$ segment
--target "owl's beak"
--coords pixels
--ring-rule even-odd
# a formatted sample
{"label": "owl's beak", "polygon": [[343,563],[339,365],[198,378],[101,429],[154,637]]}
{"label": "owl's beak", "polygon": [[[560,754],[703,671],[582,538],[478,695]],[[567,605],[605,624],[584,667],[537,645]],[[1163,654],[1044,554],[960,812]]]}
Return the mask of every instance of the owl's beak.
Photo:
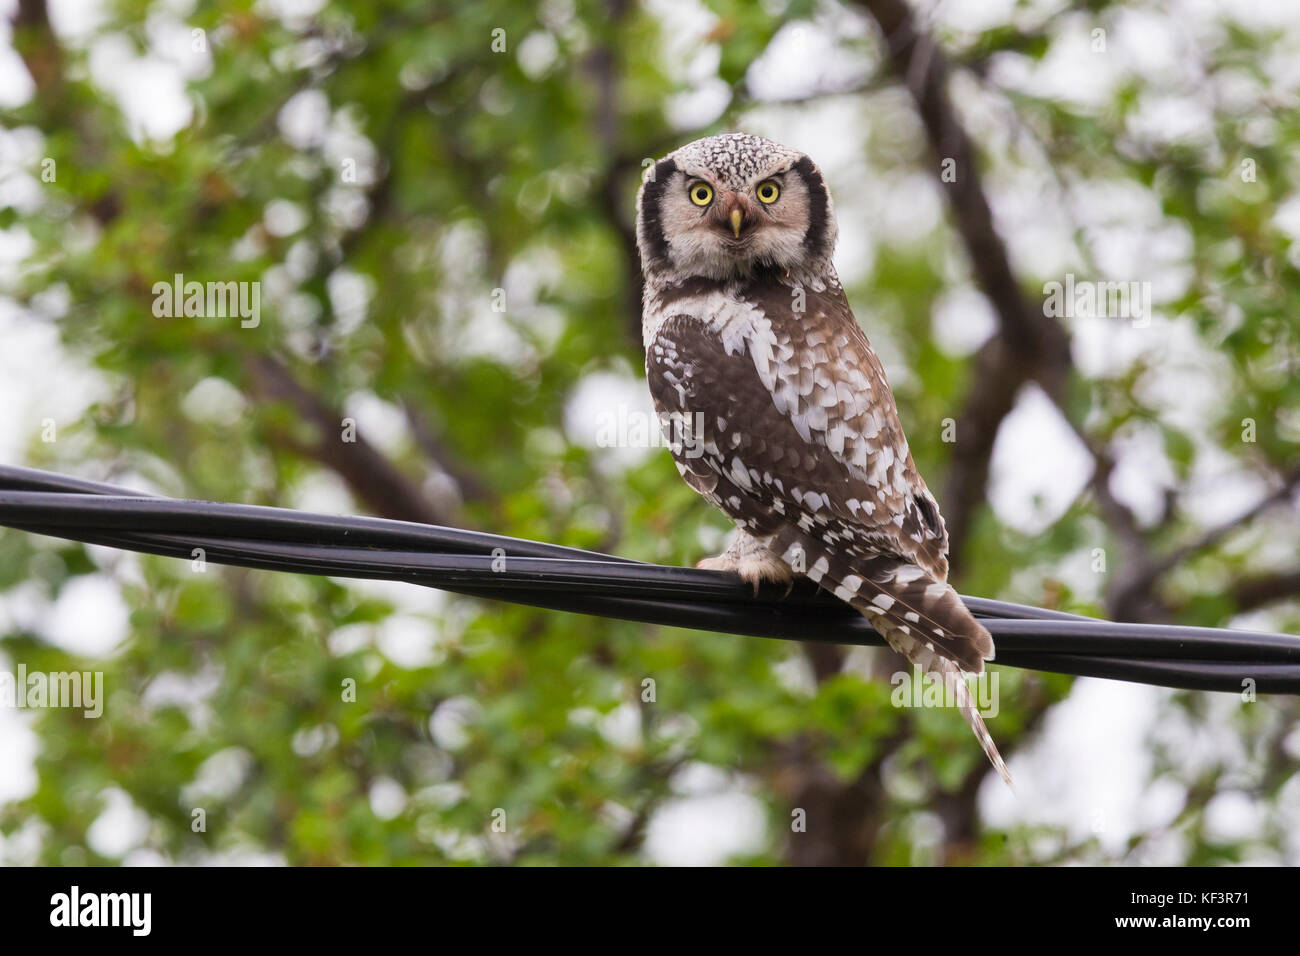
{"label": "owl's beak", "polygon": [[753,212],[744,196],[728,189],[716,205],[712,221],[715,227],[726,233],[728,226],[735,240],[740,240],[745,229],[754,222]]}

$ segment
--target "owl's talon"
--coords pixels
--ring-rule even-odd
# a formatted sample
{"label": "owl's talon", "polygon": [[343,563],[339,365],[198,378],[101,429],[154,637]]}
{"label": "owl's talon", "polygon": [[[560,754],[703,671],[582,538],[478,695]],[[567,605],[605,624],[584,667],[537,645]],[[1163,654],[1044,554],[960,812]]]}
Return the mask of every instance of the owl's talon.
{"label": "owl's talon", "polygon": [[755,598],[759,594],[761,582],[768,581],[785,585],[786,589],[784,596],[788,596],[793,587],[793,574],[781,560],[765,548],[754,548],[750,541],[743,541],[739,547],[734,545],[721,555],[703,559],[696,564],[696,568],[732,573],[751,585]]}
{"label": "owl's talon", "polygon": [[696,563],[695,567],[699,569],[729,572],[734,571],[736,566],[734,562],[727,560],[725,554],[713,557],[702,559]]}

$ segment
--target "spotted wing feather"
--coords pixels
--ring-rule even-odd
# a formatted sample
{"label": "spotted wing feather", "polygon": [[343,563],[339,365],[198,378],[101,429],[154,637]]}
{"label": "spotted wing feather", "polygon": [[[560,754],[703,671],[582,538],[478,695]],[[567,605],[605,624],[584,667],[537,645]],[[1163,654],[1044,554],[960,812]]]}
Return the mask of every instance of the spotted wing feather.
{"label": "spotted wing feather", "polygon": [[832,314],[837,297],[830,295],[809,299],[809,314],[800,322],[772,322],[750,316],[738,332],[686,313],[668,316],[648,343],[646,371],[659,412],[702,426],[702,432],[673,447],[674,459],[686,482],[789,564],[866,615],[885,639],[917,666],[955,688],[964,715],[1000,773],[1006,769],[960,678],[961,671],[978,673],[993,653],[992,639],[946,582],[946,537],[938,511],[911,461],[882,368],[853,318]]}

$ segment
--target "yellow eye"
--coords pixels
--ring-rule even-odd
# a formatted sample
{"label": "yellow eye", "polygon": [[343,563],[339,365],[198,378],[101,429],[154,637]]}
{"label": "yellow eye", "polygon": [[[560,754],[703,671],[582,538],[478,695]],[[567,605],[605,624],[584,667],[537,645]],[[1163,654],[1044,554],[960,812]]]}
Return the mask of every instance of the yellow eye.
{"label": "yellow eye", "polygon": [[699,182],[690,187],[689,194],[692,202],[696,205],[701,207],[709,205],[713,198],[713,191],[710,186],[703,182]]}
{"label": "yellow eye", "polygon": [[779,195],[779,188],[775,181],[770,180],[760,183],[757,188],[756,194],[760,201],[765,204],[770,204],[776,201]]}

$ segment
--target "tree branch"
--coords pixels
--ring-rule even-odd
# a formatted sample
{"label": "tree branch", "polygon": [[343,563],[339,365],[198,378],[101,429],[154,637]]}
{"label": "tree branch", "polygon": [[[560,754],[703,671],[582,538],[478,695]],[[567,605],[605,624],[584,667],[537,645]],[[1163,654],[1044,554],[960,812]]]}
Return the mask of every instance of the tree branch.
{"label": "tree branch", "polygon": [[484,503],[495,504],[497,499],[489,486],[474,472],[457,461],[425,416],[412,402],[404,401],[401,406],[416,443],[429,461],[456,484],[461,500]]}
{"label": "tree branch", "polygon": [[442,525],[452,523],[449,515],[440,512],[420,491],[417,486],[359,433],[354,443],[342,441],[342,415],[297,381],[286,367],[270,355],[256,355],[245,360],[255,389],[267,400],[286,402],[316,430],[315,440],[305,444],[282,437],[282,444],[292,444],[305,455],[336,472],[357,498],[374,514],[395,519]]}
{"label": "tree branch", "polygon": [[1267,575],[1261,575],[1241,579],[1232,586],[1228,593],[1239,613],[1249,611],[1279,601],[1300,597],[1300,569]]}

